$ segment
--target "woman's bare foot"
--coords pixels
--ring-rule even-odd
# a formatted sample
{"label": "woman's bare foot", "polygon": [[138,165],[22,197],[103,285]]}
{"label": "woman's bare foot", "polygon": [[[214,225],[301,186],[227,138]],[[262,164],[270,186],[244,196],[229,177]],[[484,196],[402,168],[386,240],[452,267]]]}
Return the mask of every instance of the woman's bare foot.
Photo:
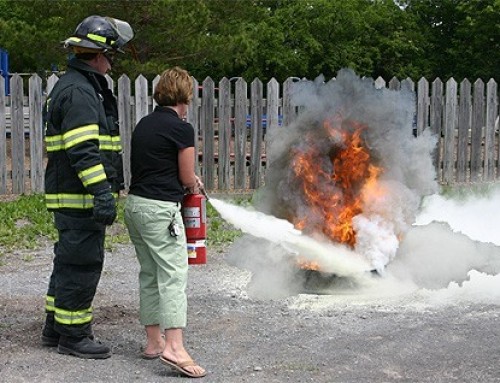
{"label": "woman's bare foot", "polygon": [[162,362],[168,365],[187,376],[196,378],[197,377],[202,377],[206,375],[206,370],[195,363],[184,347],[183,342],[183,333],[181,328],[165,329],[165,348],[160,358]]}
{"label": "woman's bare foot", "polygon": [[166,348],[161,357],[162,362],[169,365],[181,373],[187,376],[196,378],[197,377],[202,377],[206,375],[206,370],[194,362],[190,356],[185,349],[179,350],[176,352],[169,351],[168,352]]}
{"label": "woman's bare foot", "polygon": [[143,350],[143,356],[147,358],[152,357],[150,358],[158,357],[162,353],[165,348],[165,341],[163,333],[160,330],[158,325],[154,325],[150,326],[146,326],[147,341],[146,346]]}

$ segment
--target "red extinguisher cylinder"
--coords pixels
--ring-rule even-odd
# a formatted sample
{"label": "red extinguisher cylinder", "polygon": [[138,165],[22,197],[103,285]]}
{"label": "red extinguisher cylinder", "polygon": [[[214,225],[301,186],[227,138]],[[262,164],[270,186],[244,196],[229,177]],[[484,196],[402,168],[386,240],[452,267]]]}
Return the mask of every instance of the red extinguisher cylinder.
{"label": "red extinguisher cylinder", "polygon": [[191,264],[206,264],[206,245],[207,229],[206,206],[206,199],[204,195],[200,194],[186,194],[183,199],[182,206],[182,215],[185,228],[187,241],[188,263]]}

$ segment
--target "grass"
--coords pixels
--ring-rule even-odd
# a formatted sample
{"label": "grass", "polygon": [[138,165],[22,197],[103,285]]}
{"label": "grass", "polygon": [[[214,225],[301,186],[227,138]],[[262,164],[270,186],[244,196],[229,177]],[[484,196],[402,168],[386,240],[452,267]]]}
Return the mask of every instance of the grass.
{"label": "grass", "polygon": [[46,209],[43,195],[33,195],[29,196],[20,196],[17,200],[0,203],[0,247],[7,251],[15,248],[26,249],[32,249],[37,248],[40,238],[44,237],[53,240],[56,238],[57,233],[53,225],[52,216]]}
{"label": "grass", "polygon": [[[3,263],[3,253],[16,249],[34,249],[38,247],[41,239],[47,239],[54,242],[57,238],[57,232],[54,226],[52,214],[45,209],[44,195],[33,195],[27,196],[23,195],[13,201],[0,202],[0,267]],[[235,229],[224,221],[213,207],[207,202],[207,245],[213,248],[218,249],[232,242],[236,238],[241,235],[240,231]],[[118,206],[118,215],[114,225],[107,230],[105,244],[106,250],[110,251],[114,250],[117,244],[129,243],[130,241],[124,221],[124,199],[120,199]],[[233,201],[238,204],[248,204],[248,199],[243,198]],[[30,262],[29,258],[24,261]]]}
{"label": "grass", "polygon": [[[242,235],[241,231],[235,229],[225,221],[221,218],[217,211],[213,208],[209,202],[207,204],[207,245],[217,249],[221,249],[225,245],[232,243],[236,238]],[[243,201],[235,200],[235,203],[241,204],[245,202]]]}
{"label": "grass", "polygon": [[478,197],[485,198],[498,189],[498,184],[494,183],[489,184],[485,183],[483,184],[476,184],[456,185],[452,186],[446,185],[442,186],[441,189],[440,194],[448,198],[453,198],[459,201],[464,201],[472,197]]}

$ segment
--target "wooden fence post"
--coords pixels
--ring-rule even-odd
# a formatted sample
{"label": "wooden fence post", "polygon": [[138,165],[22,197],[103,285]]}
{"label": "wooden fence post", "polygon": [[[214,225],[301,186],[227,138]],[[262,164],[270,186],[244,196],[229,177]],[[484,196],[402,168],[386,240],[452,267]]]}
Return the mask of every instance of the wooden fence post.
{"label": "wooden fence post", "polygon": [[126,190],[130,186],[131,176],[130,160],[131,150],[131,137],[134,126],[132,121],[131,110],[131,81],[126,75],[122,75],[118,81],[118,104],[119,124],[122,148],[123,171],[124,175],[124,185]]}
{"label": "wooden fence post", "polygon": [[[279,127],[280,123],[280,119],[279,110],[280,110],[279,103],[279,84],[275,78],[272,78],[267,85],[267,95],[266,99],[267,103],[266,108],[266,117],[267,121],[266,128],[266,136],[274,131]],[[267,160],[266,163],[267,166]]]}
{"label": "wooden fence post", "polygon": [[202,174],[204,177],[204,181],[205,187],[209,190],[214,189],[215,183],[214,179],[215,173],[214,141],[215,137],[214,130],[214,115],[215,95],[214,82],[209,76],[202,82],[202,100],[200,116],[200,127],[202,134],[203,149],[202,154]]}
{"label": "wooden fence post", "polygon": [[373,83],[376,89],[381,89],[386,87],[386,82],[380,75]]}
{"label": "wooden fence post", "polygon": [[484,94],[484,83],[480,78],[474,83],[473,94],[472,116],[471,121],[471,147],[470,182],[478,182],[483,175],[483,156],[482,147],[484,135],[484,120],[485,122],[484,113],[485,109]]}
{"label": "wooden fence post", "polygon": [[235,118],[234,122],[235,130],[234,151],[235,183],[235,189],[244,189],[247,187],[246,182],[247,175],[246,170],[246,152],[247,130],[247,125],[246,125],[248,110],[247,85],[246,81],[242,78],[241,78],[236,81],[235,88]]}
{"label": "wooden fence post", "polygon": [[49,95],[55,85],[59,79],[59,78],[56,74],[52,74],[47,80],[47,95]]}
{"label": "wooden fence post", "polygon": [[429,86],[428,82],[425,78],[421,78],[418,82],[417,101],[417,135],[421,135],[428,126],[429,116]]}
{"label": "wooden fence post", "polygon": [[251,128],[250,137],[251,141],[250,156],[250,189],[257,189],[261,184],[260,180],[261,176],[262,149],[263,135],[263,126],[262,122],[263,118],[263,84],[259,79],[255,79],[251,85]]}
{"label": "wooden fence post", "polygon": [[461,183],[465,182],[469,177],[468,171],[469,155],[469,149],[468,145],[469,141],[469,136],[471,127],[470,123],[471,89],[471,83],[466,79],[460,83],[460,93],[458,115],[458,132],[457,155],[457,181]]}
{"label": "wooden fence post", "polygon": [[[199,118],[200,101],[199,92],[199,84],[197,80],[192,76],[193,84],[193,98],[191,103],[189,104],[187,114],[187,121],[193,126],[195,135],[195,173],[200,176],[199,153],[200,153],[199,140],[200,129]],[[155,77],[156,83],[153,80],[154,85],[153,90],[159,80],[159,76]]]}
{"label": "wooden fence post", "polygon": [[495,153],[495,121],[498,116],[498,106],[497,83],[492,79],[490,79],[487,84],[487,93],[486,97],[487,101],[486,106],[486,113],[485,136],[485,171],[486,175],[482,180],[491,181],[495,180],[495,162],[498,158],[498,154]]}
{"label": "wooden fence post", "polygon": [[24,120],[24,108],[23,101],[24,97],[23,86],[23,81],[20,75],[14,74],[11,79],[11,132],[12,154],[12,190],[13,194],[25,194],[25,161]]}
{"label": "wooden fence post", "polygon": [[283,97],[282,101],[283,105],[282,111],[283,117],[283,125],[286,126],[290,125],[296,118],[295,107],[292,103],[291,99],[292,95],[292,90],[294,82],[294,78],[287,78],[283,84]]}
{"label": "wooden fence post", "polygon": [[455,139],[457,104],[457,82],[452,78],[446,82],[446,98],[444,120],[444,140],[443,167],[443,181],[448,184],[452,184],[454,180],[455,160]]}
{"label": "wooden fence post", "polygon": [[43,135],[45,127],[43,126],[42,109],[42,79],[36,74],[29,78],[29,123],[30,171],[31,191],[37,193],[42,193],[44,190],[44,167],[43,154],[44,150],[43,143]]}
{"label": "wooden fence post", "polygon": [[432,84],[432,94],[430,104],[430,123],[431,131],[436,135],[437,139],[436,149],[433,154],[433,159],[436,170],[438,181],[441,179],[442,141],[441,137],[443,130],[443,85],[442,81],[437,77]]}
{"label": "wooden fence post", "polygon": [[231,85],[228,78],[224,77],[219,83],[218,112],[218,190],[226,190],[230,188],[230,160],[231,150],[230,146],[231,136]]}
{"label": "wooden fence post", "polygon": [[142,75],[139,75],[135,81],[135,117],[134,126],[144,117],[149,114],[148,86],[148,83],[146,78]]}
{"label": "wooden fence post", "polygon": [[399,80],[395,77],[394,77],[389,81],[388,86],[389,84],[389,89],[398,91],[399,90],[401,89],[401,84]]}

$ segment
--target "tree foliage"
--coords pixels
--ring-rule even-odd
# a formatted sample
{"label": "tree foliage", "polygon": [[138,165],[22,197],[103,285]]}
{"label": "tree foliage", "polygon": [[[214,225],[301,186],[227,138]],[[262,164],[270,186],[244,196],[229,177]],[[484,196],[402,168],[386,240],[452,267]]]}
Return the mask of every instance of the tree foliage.
{"label": "tree foliage", "polygon": [[118,60],[114,68],[115,73],[142,74],[150,78],[175,65],[186,67],[197,79],[231,77],[259,78],[265,81],[273,77],[280,81],[292,76],[313,78],[320,74],[330,77],[343,67],[351,67],[360,75],[386,78],[453,77],[460,79],[465,77],[500,78],[500,0],[410,0],[395,2],[391,0],[119,0],[112,1],[59,0],[0,0],[0,47],[9,51],[11,72],[45,72],[55,66],[64,71],[67,56],[60,42],[72,34],[77,24],[89,14],[107,15],[128,21],[137,33],[127,52]]}

